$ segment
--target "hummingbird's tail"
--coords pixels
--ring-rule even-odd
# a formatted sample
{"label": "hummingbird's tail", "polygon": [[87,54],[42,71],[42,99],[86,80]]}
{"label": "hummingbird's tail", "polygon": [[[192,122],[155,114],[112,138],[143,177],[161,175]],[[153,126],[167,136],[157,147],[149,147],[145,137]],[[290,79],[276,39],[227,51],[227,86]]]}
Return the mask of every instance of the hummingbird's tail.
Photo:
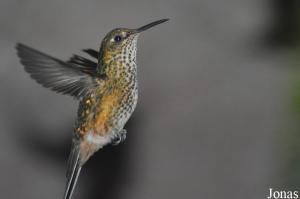
{"label": "hummingbird's tail", "polygon": [[67,174],[67,182],[64,197],[64,199],[69,199],[71,198],[75,187],[77,182],[78,177],[80,173],[82,166],[80,159],[80,144],[75,141],[73,141],[71,151],[69,156]]}

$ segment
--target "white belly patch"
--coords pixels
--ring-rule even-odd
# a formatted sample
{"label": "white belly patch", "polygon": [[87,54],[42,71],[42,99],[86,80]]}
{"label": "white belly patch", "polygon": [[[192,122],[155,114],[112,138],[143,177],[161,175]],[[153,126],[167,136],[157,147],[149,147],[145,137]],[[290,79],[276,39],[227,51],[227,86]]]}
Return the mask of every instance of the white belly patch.
{"label": "white belly patch", "polygon": [[111,136],[106,136],[108,135],[104,136],[97,135],[90,133],[89,132],[86,136],[86,141],[91,142],[89,143],[95,144],[101,146],[103,146],[109,143],[110,143],[111,140]]}

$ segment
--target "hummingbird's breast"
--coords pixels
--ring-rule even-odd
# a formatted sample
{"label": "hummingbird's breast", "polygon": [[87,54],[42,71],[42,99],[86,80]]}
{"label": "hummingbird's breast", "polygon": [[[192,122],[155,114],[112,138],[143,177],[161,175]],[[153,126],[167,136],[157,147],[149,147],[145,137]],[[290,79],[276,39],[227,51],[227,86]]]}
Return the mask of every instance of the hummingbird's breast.
{"label": "hummingbird's breast", "polygon": [[138,91],[136,73],[136,67],[135,63],[126,64],[126,62],[121,61],[116,63],[116,71],[114,72],[115,78],[108,79],[105,84],[98,88],[96,91],[85,97],[81,100],[78,112],[78,119],[77,119],[75,132],[79,137],[84,138],[89,134],[102,137],[112,137],[123,128],[133,112],[136,106],[138,97]]}

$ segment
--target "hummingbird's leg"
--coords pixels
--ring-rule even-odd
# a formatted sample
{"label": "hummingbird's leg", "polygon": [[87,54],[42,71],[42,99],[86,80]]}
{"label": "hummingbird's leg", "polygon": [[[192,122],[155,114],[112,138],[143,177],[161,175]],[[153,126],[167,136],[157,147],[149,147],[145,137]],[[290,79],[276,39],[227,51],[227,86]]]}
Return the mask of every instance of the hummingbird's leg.
{"label": "hummingbird's leg", "polygon": [[122,129],[121,131],[117,133],[115,137],[112,141],[112,145],[116,146],[117,145],[122,142],[125,141],[127,132],[126,129]]}

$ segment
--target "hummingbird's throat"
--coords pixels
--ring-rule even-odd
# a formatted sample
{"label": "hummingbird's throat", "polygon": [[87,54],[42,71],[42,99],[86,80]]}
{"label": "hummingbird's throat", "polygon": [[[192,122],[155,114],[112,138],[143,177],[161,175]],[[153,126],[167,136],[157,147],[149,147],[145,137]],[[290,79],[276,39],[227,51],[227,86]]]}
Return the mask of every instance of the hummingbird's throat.
{"label": "hummingbird's throat", "polygon": [[136,59],[137,45],[138,34],[137,34],[135,35],[134,35],[130,38],[128,38],[123,47],[121,53],[121,60],[127,64],[134,63],[136,63]]}

